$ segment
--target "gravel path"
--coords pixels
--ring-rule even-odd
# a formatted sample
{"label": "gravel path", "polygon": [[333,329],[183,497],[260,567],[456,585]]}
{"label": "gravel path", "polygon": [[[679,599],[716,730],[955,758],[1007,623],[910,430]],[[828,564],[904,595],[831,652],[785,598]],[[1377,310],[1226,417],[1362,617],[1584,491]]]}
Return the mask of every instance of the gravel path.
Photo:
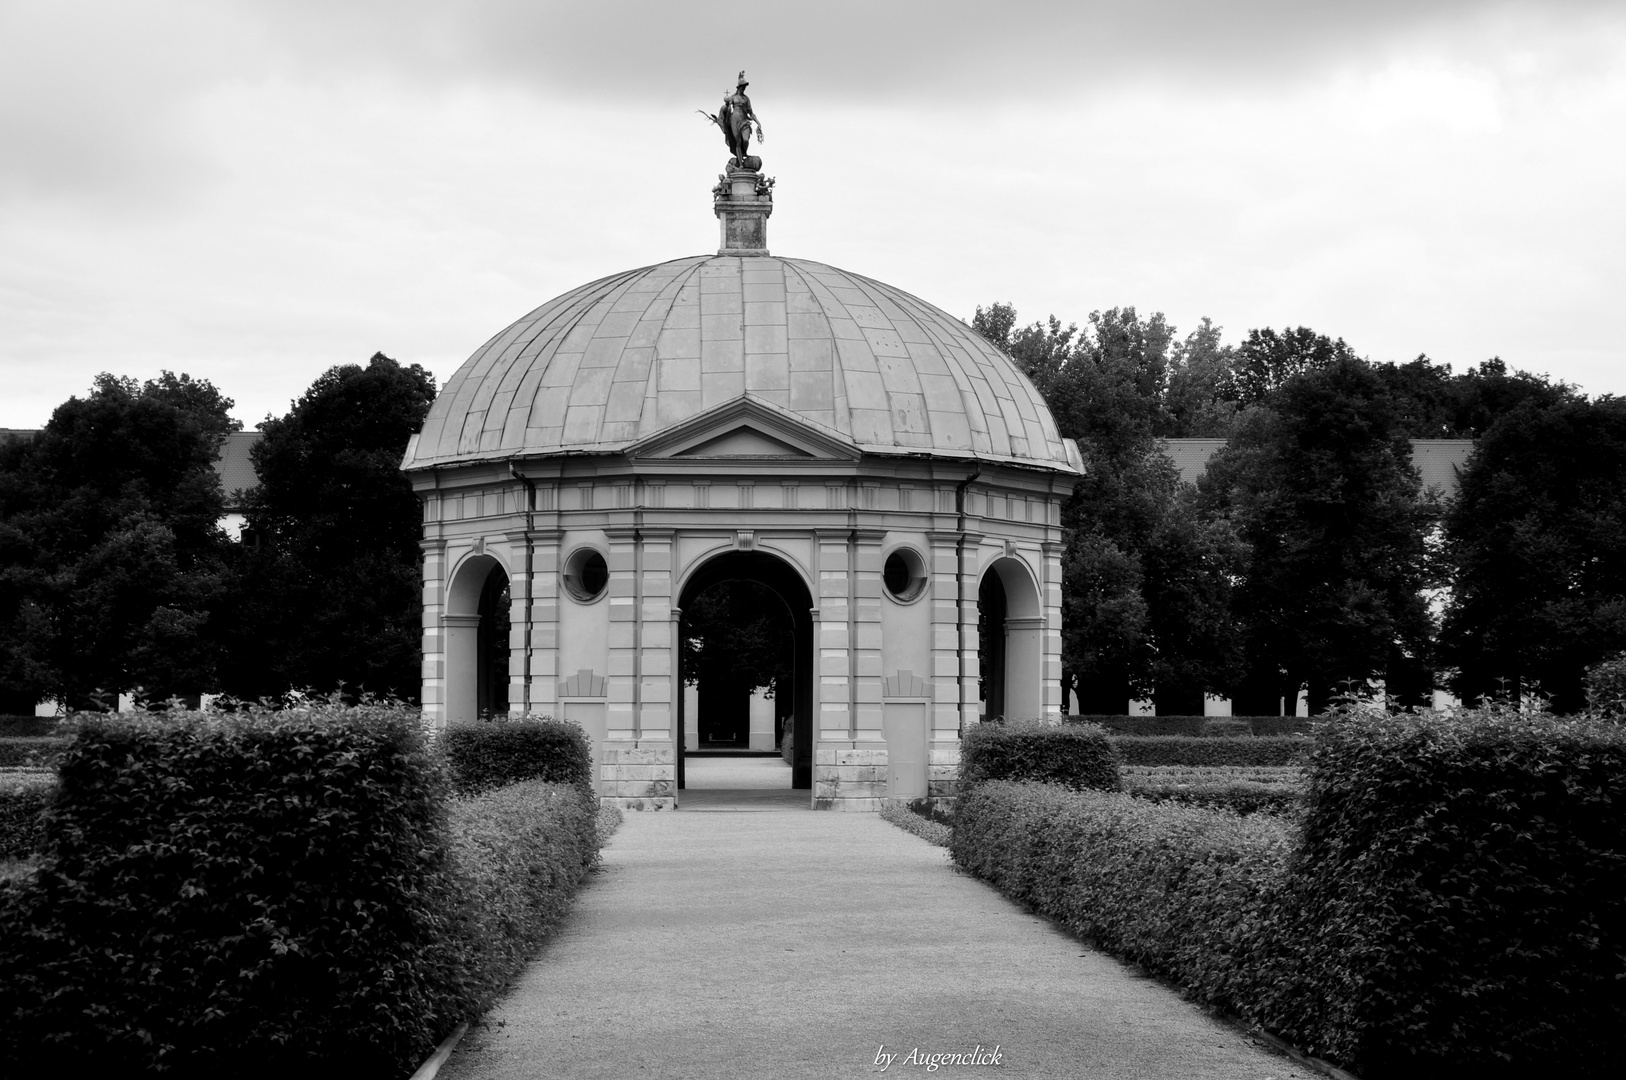
{"label": "gravel path", "polygon": [[[945,1064],[929,1075],[1045,1077],[1091,1080],[1123,1078],[1312,1078],[1315,1074],[1233,1032],[1171,992],[1014,907],[985,884],[953,871],[945,852],[871,815],[764,809],[757,812],[629,813],[562,929],[512,992],[466,1039],[440,1074],[446,1080],[525,1078],[821,1078],[928,1075],[922,1055],[998,1051],[998,1064]],[[898,1054],[883,1070],[878,1055]]]}

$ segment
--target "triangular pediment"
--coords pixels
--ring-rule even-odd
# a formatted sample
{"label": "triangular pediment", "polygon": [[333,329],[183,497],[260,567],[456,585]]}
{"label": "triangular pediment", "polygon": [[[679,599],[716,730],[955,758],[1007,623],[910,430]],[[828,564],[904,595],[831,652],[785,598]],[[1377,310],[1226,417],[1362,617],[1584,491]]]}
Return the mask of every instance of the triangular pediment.
{"label": "triangular pediment", "polygon": [[750,425],[742,424],[731,431],[714,437],[671,455],[681,457],[780,457],[803,458],[813,456],[806,452],[783,441],[765,433]]}
{"label": "triangular pediment", "polygon": [[703,412],[637,443],[626,451],[631,458],[693,461],[697,463],[715,459],[779,461],[814,460],[856,460],[860,455],[855,443],[841,433],[808,420],[784,408],[747,395]]}

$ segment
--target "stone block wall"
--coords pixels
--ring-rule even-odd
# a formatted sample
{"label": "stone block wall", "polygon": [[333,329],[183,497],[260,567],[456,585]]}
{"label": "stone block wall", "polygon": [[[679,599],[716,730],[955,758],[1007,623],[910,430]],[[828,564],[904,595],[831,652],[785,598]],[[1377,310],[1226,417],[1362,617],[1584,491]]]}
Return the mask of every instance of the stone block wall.
{"label": "stone block wall", "polygon": [[601,801],[628,810],[676,810],[676,770],[675,749],[671,747],[641,748],[605,746],[601,752],[600,785]]}
{"label": "stone block wall", "polygon": [[815,753],[814,772],[814,808],[822,810],[878,812],[886,795],[888,751],[882,747],[871,749],[818,748]]}

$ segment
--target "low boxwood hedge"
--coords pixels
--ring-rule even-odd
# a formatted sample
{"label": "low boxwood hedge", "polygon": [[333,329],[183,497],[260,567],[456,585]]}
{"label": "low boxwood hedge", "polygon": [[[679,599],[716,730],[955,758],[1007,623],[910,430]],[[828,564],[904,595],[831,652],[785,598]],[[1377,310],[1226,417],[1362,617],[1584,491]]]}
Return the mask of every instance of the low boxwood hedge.
{"label": "low boxwood hedge", "polygon": [[1124,765],[1149,766],[1283,766],[1299,764],[1314,745],[1310,737],[1299,735],[1274,736],[1212,737],[1177,736],[1109,736],[1111,743]]}
{"label": "low boxwood hedge", "polygon": [[439,735],[438,746],[448,765],[454,786],[461,793],[476,793],[532,779],[575,785],[591,795],[594,789],[594,773],[587,736],[577,724],[545,717],[524,717],[455,724]]}
{"label": "low boxwood hedge", "polygon": [[325,1076],[406,1075],[457,1022],[476,1016],[562,907],[561,897],[592,859],[596,805],[574,785],[525,785],[539,794],[497,792],[449,807],[444,771],[424,749],[415,709],[318,705],[298,712],[113,717],[86,720],[59,763],[60,789],[46,815],[41,869],[28,880],[0,888],[0,1060],[17,1071],[114,1075],[156,1070],[184,1076],[258,1076],[291,1071]]}
{"label": "low boxwood hedge", "polygon": [[996,780],[1030,780],[1054,783],[1074,789],[1117,790],[1119,786],[1118,761],[1103,731],[1090,725],[1055,725],[1036,720],[1014,720],[979,724],[969,728],[961,742],[960,787],[961,794],[979,784]]}
{"label": "low boxwood hedge", "polygon": [[1282,814],[1295,811],[1302,803],[1305,786],[1301,770],[1290,768],[1234,767],[1126,767],[1122,771],[1123,788],[1128,793],[1154,801],[1172,801],[1247,814],[1262,812]]}
{"label": "low boxwood hedge", "polygon": [[1251,734],[1255,736],[1305,734],[1312,732],[1318,718],[1273,716],[1143,716],[1078,714],[1067,716],[1067,722],[1096,724],[1112,734],[1131,735],[1181,735],[1199,737],[1219,737]]}
{"label": "low boxwood hedge", "polygon": [[1247,975],[1253,965],[1252,945],[1236,937],[1237,924],[1262,919],[1286,872],[1293,831],[1287,823],[1267,815],[1247,818],[1203,808],[1146,802],[1124,793],[1071,792],[1052,785],[994,782],[961,797],[949,849],[956,864],[994,884],[1013,899],[1045,914],[1102,948],[1180,983],[1208,1004],[1239,1012],[1255,990]]}
{"label": "low boxwood hedge", "polygon": [[472,1001],[468,1019],[485,1011],[497,998],[566,913],[585,873],[598,861],[599,810],[596,799],[588,798],[574,785],[532,780],[452,801],[450,812],[451,848],[458,886],[460,921],[450,941]]}
{"label": "low boxwood hedge", "polygon": [[67,736],[53,735],[0,737],[0,768],[51,765],[70,741]]}

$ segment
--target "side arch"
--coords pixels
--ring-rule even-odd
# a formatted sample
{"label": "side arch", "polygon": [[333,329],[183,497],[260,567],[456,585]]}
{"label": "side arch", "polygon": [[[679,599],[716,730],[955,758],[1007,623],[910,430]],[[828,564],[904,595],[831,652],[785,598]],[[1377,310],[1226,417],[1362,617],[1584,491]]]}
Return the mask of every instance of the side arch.
{"label": "side arch", "polygon": [[500,602],[511,579],[504,562],[488,552],[465,557],[453,571],[446,592],[442,618],[445,656],[445,719],[448,724],[476,720],[483,711],[508,711],[509,652],[512,614],[511,605]]}
{"label": "side arch", "polygon": [[981,671],[985,709],[989,717],[1030,718],[1044,715],[1044,608],[1037,581],[1025,563],[1011,555],[993,559],[982,572],[979,582],[978,600],[983,659],[987,670]]}

